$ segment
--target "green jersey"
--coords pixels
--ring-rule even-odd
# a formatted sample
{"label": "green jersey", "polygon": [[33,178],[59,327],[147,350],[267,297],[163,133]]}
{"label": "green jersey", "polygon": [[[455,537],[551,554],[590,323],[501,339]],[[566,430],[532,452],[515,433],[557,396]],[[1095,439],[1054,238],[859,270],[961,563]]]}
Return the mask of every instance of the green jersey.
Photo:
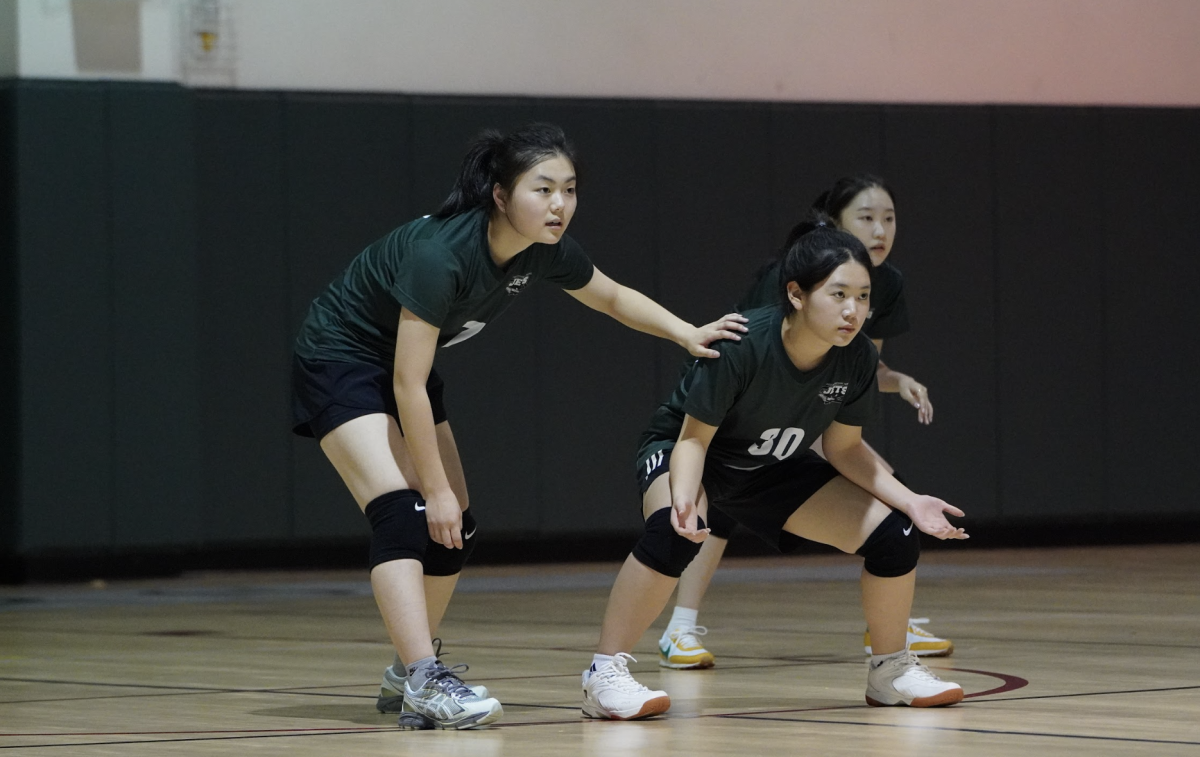
{"label": "green jersey", "polygon": [[529,284],[542,279],[566,289],[583,288],[592,278],[594,267],[577,243],[565,235],[554,245],[535,243],[514,257],[502,268],[493,261],[487,239],[488,213],[482,209],[443,218],[426,216],[399,227],[365,249],[311,304],[296,341],[295,352],[304,359],[338,362],[368,363],[391,370],[395,359],[395,344],[401,308],[406,308],[421,319],[439,328],[438,346],[450,346],[471,337],[500,315]]}
{"label": "green jersey", "polygon": [[659,407],[641,441],[638,460],[652,450],[671,446],[677,439],[685,414],[717,428],[705,460],[741,470],[751,470],[781,461],[809,447],[833,421],[860,427],[875,417],[878,393],[875,375],[879,356],[872,342],[860,332],[848,346],[831,348],[818,367],[801,372],[788,357],[781,336],[783,310],[775,306],[746,311],[748,331],[740,341],[724,340],[711,344],[722,356],[696,360],[668,401]]}
{"label": "green jersey", "polygon": [[[903,275],[897,267],[886,261],[879,266],[873,266],[870,271],[871,280],[870,309],[862,330],[869,338],[882,340],[902,335],[910,329],[909,315],[905,297]],[[737,310],[757,308],[769,305],[778,306],[782,299],[782,291],[779,280],[780,265],[777,261],[764,270],[738,304]]]}

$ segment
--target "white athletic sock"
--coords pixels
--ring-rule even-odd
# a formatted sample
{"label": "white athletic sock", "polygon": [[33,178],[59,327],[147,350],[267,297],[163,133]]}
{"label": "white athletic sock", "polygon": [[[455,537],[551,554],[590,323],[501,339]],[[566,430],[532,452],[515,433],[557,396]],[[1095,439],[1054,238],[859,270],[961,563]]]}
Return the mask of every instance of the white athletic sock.
{"label": "white athletic sock", "polygon": [[669,622],[665,633],[668,635],[672,632],[686,628],[696,627],[698,616],[698,609],[690,609],[679,606],[676,606]]}
{"label": "white athletic sock", "polygon": [[395,654],[391,668],[395,676],[402,678],[407,678],[407,668],[400,658],[398,654]]}
{"label": "white athletic sock", "polygon": [[593,661],[590,670],[594,671],[604,664],[612,662],[614,658],[613,656],[596,653],[593,657]]}
{"label": "white athletic sock", "polygon": [[888,659],[900,656],[905,654],[908,650],[901,650],[894,653],[883,655],[872,655],[871,658],[870,665],[873,670]]}

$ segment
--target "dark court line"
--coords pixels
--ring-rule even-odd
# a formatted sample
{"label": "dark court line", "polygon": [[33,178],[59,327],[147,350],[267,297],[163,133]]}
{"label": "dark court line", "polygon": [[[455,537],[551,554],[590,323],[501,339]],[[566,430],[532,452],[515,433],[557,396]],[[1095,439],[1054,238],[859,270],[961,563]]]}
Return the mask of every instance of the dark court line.
{"label": "dark court line", "polygon": [[900,724],[859,721],[848,721],[828,720],[800,717],[796,718],[772,717],[751,714],[712,715],[724,719],[753,720],[792,723],[801,723],[860,726],[960,733],[970,733],[988,735],[1001,735],[1103,741],[1129,743],[1141,743],[1161,745],[1179,745],[1200,746],[1200,741],[1190,741],[1125,737],[1018,731],[974,728],[931,726],[916,726]]}
{"label": "dark court line", "polygon": [[[1055,699],[1129,694],[1160,693],[1178,691],[1188,691],[1200,689],[1200,685],[1191,685],[1187,686],[1163,687],[1140,689],[1070,693],[1064,694],[1052,694],[994,698],[986,701],[990,702],[1034,701],[1032,700]],[[964,704],[974,704],[965,701]]]}
{"label": "dark court line", "polygon": [[335,730],[313,733],[276,733],[235,736],[199,737],[167,739],[149,739],[118,741],[77,742],[58,744],[7,745],[0,745],[0,749],[46,749],[89,746],[133,745],[236,740],[275,738],[313,737],[375,733],[398,730],[394,727],[382,727],[378,728],[368,728]]}

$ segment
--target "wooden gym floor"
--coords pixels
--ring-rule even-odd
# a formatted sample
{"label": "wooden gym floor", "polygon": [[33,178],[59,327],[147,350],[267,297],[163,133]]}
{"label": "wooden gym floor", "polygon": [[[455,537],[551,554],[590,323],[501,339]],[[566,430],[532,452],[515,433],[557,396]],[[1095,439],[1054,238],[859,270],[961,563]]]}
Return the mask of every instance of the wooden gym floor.
{"label": "wooden gym floor", "polygon": [[0,588],[0,754],[95,756],[254,755],[491,756],[592,755],[857,755],[977,757],[983,755],[1200,755],[1200,545],[997,551],[945,549],[923,558],[914,615],[931,616],[930,630],[955,640],[955,654],[928,663],[968,692],[961,706],[935,710],[866,707],[857,577],[860,559],[836,556],[727,560],[700,617],[711,629],[705,643],[718,657],[711,671],[664,671],[657,668],[654,648],[662,622],[642,639],[634,672],[644,684],[670,692],[674,706],[665,717],[626,724],[581,719],[579,673],[589,661],[616,564],[468,569],[441,632],[447,664],[469,663],[468,683],[487,685],[505,706],[505,717],[492,728],[465,732],[401,732],[373,707],[379,676],[392,656],[363,573],[205,574],[164,581]]}

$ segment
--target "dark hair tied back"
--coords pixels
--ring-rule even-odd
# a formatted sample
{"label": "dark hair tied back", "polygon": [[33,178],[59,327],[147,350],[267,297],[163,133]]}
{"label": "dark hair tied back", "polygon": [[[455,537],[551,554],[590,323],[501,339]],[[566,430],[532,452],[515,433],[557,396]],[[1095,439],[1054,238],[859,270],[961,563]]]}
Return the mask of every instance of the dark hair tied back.
{"label": "dark hair tied back", "polygon": [[562,129],[556,125],[544,123],[532,123],[504,136],[492,129],[484,130],[473,142],[463,160],[458,177],[448,197],[433,215],[442,218],[479,208],[494,208],[493,187],[498,184],[507,191],[511,191],[522,174],[538,163],[554,157],[564,157],[578,170],[578,162],[575,148],[567,139]]}
{"label": "dark hair tied back", "polygon": [[810,292],[842,265],[850,261],[857,262],[867,270],[871,271],[871,261],[865,246],[853,235],[826,225],[815,224],[812,228],[798,236],[784,252],[779,271],[779,295],[782,303],[787,304],[787,283],[794,281],[803,292]]}
{"label": "dark hair tied back", "polygon": [[811,210],[826,216],[836,225],[846,207],[863,191],[873,188],[880,188],[895,201],[895,194],[882,178],[868,173],[860,173],[839,178],[830,189],[820,194],[812,203]]}

